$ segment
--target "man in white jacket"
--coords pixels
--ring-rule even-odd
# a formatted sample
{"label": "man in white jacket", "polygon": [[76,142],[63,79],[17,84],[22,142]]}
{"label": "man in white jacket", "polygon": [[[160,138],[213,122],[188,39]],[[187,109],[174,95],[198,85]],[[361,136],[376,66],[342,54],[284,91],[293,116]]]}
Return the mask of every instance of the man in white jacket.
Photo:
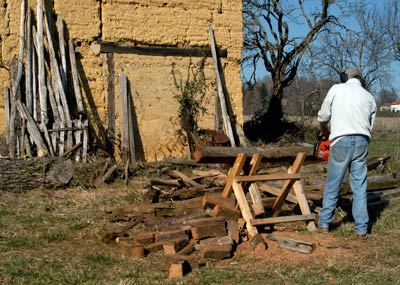
{"label": "man in white jacket", "polygon": [[[367,169],[368,147],[375,118],[376,110],[376,104],[372,95],[366,90],[362,86],[363,79],[361,70],[356,68],[351,68],[346,71],[348,79],[345,83],[336,84],[331,87],[326,96],[318,113],[318,120],[320,124],[321,131],[321,135],[331,141],[330,155],[328,161],[328,174],[323,199],[323,206],[319,213],[318,225],[321,232],[328,232],[331,223],[333,219],[339,196],[339,192],[342,181],[347,169],[349,170],[350,184],[353,194],[352,214],[355,221],[355,232],[358,238],[363,239],[367,239],[368,226],[369,218],[367,208]],[[330,121],[330,134],[328,126]]]}

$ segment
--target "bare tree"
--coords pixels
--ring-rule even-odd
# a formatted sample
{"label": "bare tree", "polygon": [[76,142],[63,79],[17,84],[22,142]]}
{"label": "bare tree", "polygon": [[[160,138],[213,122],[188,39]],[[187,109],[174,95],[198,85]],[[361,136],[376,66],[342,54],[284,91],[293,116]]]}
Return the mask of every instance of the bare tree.
{"label": "bare tree", "polygon": [[[313,1],[305,1],[301,0],[293,1],[267,0],[243,0],[244,34],[244,64],[250,64],[255,68],[251,79],[255,79],[255,75],[257,63],[261,60],[265,69],[271,76],[273,86],[270,95],[269,107],[266,115],[269,119],[263,118],[261,123],[265,125],[266,120],[271,128],[267,131],[282,133],[279,129],[283,127],[279,122],[283,116],[281,102],[284,88],[291,85],[295,77],[304,52],[310,44],[316,37],[330,23],[337,23],[337,19],[329,11],[335,1],[329,0],[322,0],[317,4]],[[307,32],[303,35],[298,35],[294,32],[296,25],[302,25],[307,27]],[[271,124],[278,128],[275,131],[271,126]]]}
{"label": "bare tree", "polygon": [[400,13],[399,8],[400,10],[400,5],[399,1],[395,0],[386,0],[383,6],[383,8],[378,15],[377,20],[379,24],[380,29],[384,31],[384,33],[387,38],[388,43],[391,47],[395,60],[400,61]]}
{"label": "bare tree", "polygon": [[[313,46],[315,56],[314,60],[319,62],[319,68],[326,77],[332,79],[339,79],[339,74],[344,71],[349,67],[358,67],[362,70],[365,81],[365,87],[370,90],[376,92],[380,89],[385,88],[391,89],[390,74],[390,65],[394,60],[393,52],[394,42],[390,39],[395,35],[390,35],[388,31],[389,24],[382,13],[386,13],[385,9],[381,10],[376,2],[358,0],[352,2],[349,6],[351,10],[351,16],[354,20],[352,25],[346,25],[345,18],[342,19],[344,23],[336,29],[322,35],[318,44]],[[393,30],[400,29],[397,27],[393,27]],[[391,15],[391,20],[395,15]]]}
{"label": "bare tree", "polygon": [[393,89],[389,90],[383,89],[378,93],[378,104],[381,105],[382,105],[396,101],[398,98],[397,94],[396,93]]}
{"label": "bare tree", "polygon": [[[244,32],[245,36],[244,47],[245,54],[244,61],[252,63],[256,68],[258,60],[262,60],[264,66],[267,72],[271,74],[273,85],[272,96],[282,97],[283,89],[292,83],[304,52],[309,45],[328,23],[336,22],[336,18],[329,14],[329,9],[334,1],[330,0],[321,0],[319,6],[320,10],[315,10],[309,13],[306,12],[304,1],[300,0],[296,1],[263,0],[243,0],[244,26]],[[303,36],[289,36],[290,28],[300,24],[302,25],[306,24],[308,28],[308,32]]]}

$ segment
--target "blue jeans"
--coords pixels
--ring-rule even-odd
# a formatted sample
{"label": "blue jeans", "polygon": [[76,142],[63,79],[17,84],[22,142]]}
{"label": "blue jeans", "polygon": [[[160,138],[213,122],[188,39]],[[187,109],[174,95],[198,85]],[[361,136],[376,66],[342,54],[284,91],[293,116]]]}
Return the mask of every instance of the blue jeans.
{"label": "blue jeans", "polygon": [[318,223],[319,227],[328,227],[333,220],[336,207],[339,197],[340,186],[347,169],[349,170],[350,178],[350,185],[353,195],[352,212],[355,223],[355,231],[358,235],[367,233],[369,219],[367,207],[367,172],[368,140],[366,137],[358,135],[350,135],[343,137],[331,147],[328,162],[328,172],[323,199],[322,208],[319,213],[319,219]]}

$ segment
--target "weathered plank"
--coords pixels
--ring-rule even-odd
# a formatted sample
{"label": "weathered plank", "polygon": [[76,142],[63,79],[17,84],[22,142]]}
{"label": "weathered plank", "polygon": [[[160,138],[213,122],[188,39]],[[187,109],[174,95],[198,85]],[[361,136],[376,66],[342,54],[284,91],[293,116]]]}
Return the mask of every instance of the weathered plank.
{"label": "weathered plank", "polygon": [[308,215],[300,215],[284,216],[267,218],[259,219],[252,219],[251,218],[250,223],[252,226],[269,225],[280,223],[284,223],[300,221],[313,221],[315,220],[315,216],[314,214],[310,214]]}
{"label": "weathered plank", "polygon": [[298,252],[310,254],[313,250],[315,246],[313,243],[295,239],[286,237],[278,236],[270,234],[268,234],[267,237],[268,239],[273,240],[278,242],[280,247]]}
{"label": "weathered plank", "polygon": [[[99,55],[101,53],[133,54],[144,55],[171,56],[178,56],[201,57],[205,55],[210,57],[212,54],[210,47],[196,47],[180,48],[172,46],[163,46],[159,45],[145,46],[129,45],[131,46],[117,44],[117,43],[102,41],[97,41],[92,44],[91,48],[95,55]],[[219,49],[219,55],[222,57],[227,57],[227,49]]]}
{"label": "weathered plank", "polygon": [[221,107],[222,119],[226,135],[227,135],[230,141],[231,146],[235,147],[236,144],[230,117],[227,106],[226,99],[223,89],[222,81],[220,73],[218,55],[215,41],[214,34],[212,27],[210,25],[209,30],[209,34],[211,45],[211,49],[213,60],[213,65],[216,78],[216,82],[217,86],[219,102]]}

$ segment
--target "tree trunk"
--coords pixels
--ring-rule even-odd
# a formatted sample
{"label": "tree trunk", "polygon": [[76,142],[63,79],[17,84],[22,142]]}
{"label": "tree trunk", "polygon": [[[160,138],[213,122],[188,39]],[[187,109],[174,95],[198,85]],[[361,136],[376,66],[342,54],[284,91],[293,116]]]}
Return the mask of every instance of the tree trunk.
{"label": "tree trunk", "polygon": [[38,188],[44,188],[51,189],[64,187],[70,182],[73,176],[73,169],[72,162],[68,159],[46,158],[40,159],[18,160],[0,160],[0,190],[5,191],[17,192],[35,189]]}

